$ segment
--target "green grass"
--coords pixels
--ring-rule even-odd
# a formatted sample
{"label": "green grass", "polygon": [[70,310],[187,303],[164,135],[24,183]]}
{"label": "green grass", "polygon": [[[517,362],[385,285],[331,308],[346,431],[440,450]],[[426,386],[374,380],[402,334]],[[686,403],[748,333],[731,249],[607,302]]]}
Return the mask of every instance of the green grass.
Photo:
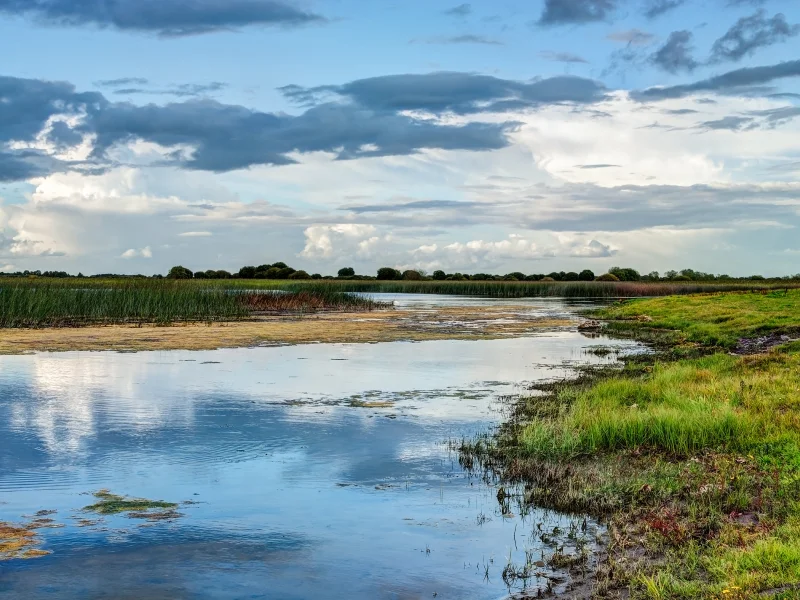
{"label": "green grass", "polygon": [[322,310],[368,310],[385,307],[367,297],[346,293],[328,286],[305,286],[302,290],[250,291],[234,286],[210,285],[192,282],[148,280],[112,280],[90,281],[74,279],[65,281],[35,280],[0,282],[0,327],[65,327],[98,324],[202,322],[239,320],[263,313],[280,312],[312,312]]}
{"label": "green grass", "polygon": [[586,512],[608,518],[611,543],[598,571],[596,593],[600,597],[616,597],[623,592],[634,598],[728,598],[797,597],[800,592],[800,343],[790,343],[756,355],[738,356],[726,352],[739,338],[800,328],[800,292],[784,294],[740,294],[636,300],[602,310],[604,316],[626,320],[627,333],[642,337],[653,326],[677,331],[672,342],[698,344],[699,357],[675,359],[675,353],[661,353],[652,358],[631,360],[622,370],[555,385],[549,394],[528,398],[519,405],[517,419],[507,424],[485,460],[498,462],[507,478],[526,480],[529,502],[569,512]]}
{"label": "green grass", "polygon": [[685,340],[708,346],[717,346],[728,349],[735,346],[739,338],[757,336],[779,331],[800,331],[800,290],[774,290],[768,293],[753,293],[702,295],[687,297],[669,297],[631,301],[608,307],[597,313],[600,318],[612,320],[612,325],[618,329],[642,330],[642,326],[680,331]]}
{"label": "green grass", "polygon": [[629,298],[734,291],[782,289],[799,284],[772,284],[763,282],[718,284],[714,283],[572,282],[484,281],[426,281],[332,280],[308,282],[281,280],[253,280],[225,280],[213,282],[219,285],[258,288],[299,290],[307,286],[329,286],[340,291],[371,293],[403,293],[426,294],[463,295],[503,298],[543,297],[579,298]]}

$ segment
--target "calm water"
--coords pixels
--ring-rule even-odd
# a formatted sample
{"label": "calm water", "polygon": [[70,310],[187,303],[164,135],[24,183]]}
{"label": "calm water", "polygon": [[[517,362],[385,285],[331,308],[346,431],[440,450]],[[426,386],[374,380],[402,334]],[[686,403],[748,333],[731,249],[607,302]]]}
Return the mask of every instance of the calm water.
{"label": "calm water", "polygon": [[[567,375],[574,364],[607,361],[585,352],[587,347],[610,343],[571,332],[555,332],[527,338],[487,341],[315,345],[192,352],[68,353],[0,358],[0,520],[19,522],[39,510],[54,510],[55,528],[39,530],[49,557],[0,563],[0,594],[3,598],[342,599],[498,599],[509,593],[500,573],[509,560],[524,562],[526,549],[538,558],[545,547],[535,532],[569,527],[570,518],[540,512],[501,514],[496,489],[464,474],[446,442],[486,431],[500,419],[498,397],[520,391],[524,383]],[[182,502],[180,519],[154,522],[113,515],[92,526],[79,526],[94,492],[104,487],[118,494]],[[530,302],[531,310],[560,315],[572,309],[562,303]],[[547,582],[534,578],[526,583],[532,589]]]}

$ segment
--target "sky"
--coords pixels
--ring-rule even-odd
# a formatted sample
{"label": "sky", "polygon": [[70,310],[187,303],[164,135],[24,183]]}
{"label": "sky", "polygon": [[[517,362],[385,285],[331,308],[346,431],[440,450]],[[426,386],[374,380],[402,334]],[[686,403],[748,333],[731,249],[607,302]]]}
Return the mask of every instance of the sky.
{"label": "sky", "polygon": [[77,273],[164,273],[177,263],[198,271],[278,262],[329,275],[348,265],[367,275],[382,266],[454,272],[536,273],[629,266],[644,272],[686,268],[729,275],[786,275],[800,272],[800,2],[793,0],[507,0],[460,2],[425,0],[0,0],[0,189],[0,271],[61,270]]}

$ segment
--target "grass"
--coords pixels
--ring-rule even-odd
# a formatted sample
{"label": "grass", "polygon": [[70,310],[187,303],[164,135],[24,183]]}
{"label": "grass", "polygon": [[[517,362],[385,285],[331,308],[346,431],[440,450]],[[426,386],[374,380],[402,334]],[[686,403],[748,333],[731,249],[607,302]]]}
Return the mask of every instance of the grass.
{"label": "grass", "polygon": [[604,309],[597,314],[600,318],[612,320],[611,326],[618,331],[629,329],[639,332],[644,321],[648,328],[678,330],[685,341],[728,349],[734,348],[740,338],[758,336],[776,332],[800,333],[800,290],[776,290],[766,293],[751,293],[703,295],[687,297],[668,297],[621,303]]}
{"label": "grass", "polygon": [[793,331],[800,326],[800,292],[765,294],[739,294],[635,300],[602,310],[603,317],[622,319],[627,335],[649,338],[649,329],[671,330],[672,345],[692,344],[696,350],[690,358],[669,350],[648,358],[631,358],[621,370],[605,372],[550,386],[546,394],[523,399],[493,444],[466,445],[467,464],[476,454],[490,467],[497,467],[507,479],[526,481],[527,499],[535,505],[605,517],[609,524],[609,543],[596,576],[594,594],[599,597],[666,598],[800,598],[800,343],[787,343],[758,354],[741,356],[727,353],[742,338],[774,332]]}
{"label": "grass", "polygon": [[156,323],[235,321],[266,313],[283,312],[305,313],[326,310],[369,310],[388,307],[361,295],[345,293],[327,286],[310,286],[298,291],[255,291],[183,282],[143,280],[95,281],[72,280],[60,282],[28,280],[0,285],[0,327],[9,328],[54,327],[71,327],[93,324]]}
{"label": "grass", "polygon": [[300,290],[310,286],[325,286],[339,291],[369,293],[398,293],[463,295],[503,298],[542,297],[577,298],[627,298],[740,291],[783,289],[800,286],[797,282],[776,284],[760,282],[728,283],[608,282],[558,282],[514,281],[425,281],[333,280],[308,282],[273,280],[224,280],[212,282],[217,285],[254,288]]}

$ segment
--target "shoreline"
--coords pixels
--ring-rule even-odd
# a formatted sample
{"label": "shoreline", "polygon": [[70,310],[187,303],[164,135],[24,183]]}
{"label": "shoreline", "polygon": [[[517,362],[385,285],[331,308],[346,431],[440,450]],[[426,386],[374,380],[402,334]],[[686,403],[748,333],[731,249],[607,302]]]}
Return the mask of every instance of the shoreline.
{"label": "shoreline", "polygon": [[531,335],[541,330],[574,328],[578,321],[571,318],[553,318],[530,315],[530,306],[518,305],[491,307],[451,307],[355,312],[326,312],[259,317],[254,319],[205,323],[180,323],[169,325],[92,325],[77,327],[31,329],[0,329],[0,355],[16,355],[37,352],[100,351],[204,350],[275,345],[321,343],[372,343],[402,341],[497,339],[507,337]]}
{"label": "shoreline", "polygon": [[584,598],[709,598],[713,599],[792,598],[800,587],[800,442],[800,344],[794,335],[800,322],[800,293],[752,297],[710,296],[636,300],[595,311],[591,318],[604,320],[603,332],[613,337],[639,340],[654,349],[653,354],[626,357],[621,368],[585,368],[577,378],[534,387],[534,395],[519,398],[494,438],[465,444],[461,453],[487,473],[525,487],[526,502],[537,507],[590,516],[606,524],[609,533],[594,558],[596,568],[574,579],[571,591],[553,597]]}

